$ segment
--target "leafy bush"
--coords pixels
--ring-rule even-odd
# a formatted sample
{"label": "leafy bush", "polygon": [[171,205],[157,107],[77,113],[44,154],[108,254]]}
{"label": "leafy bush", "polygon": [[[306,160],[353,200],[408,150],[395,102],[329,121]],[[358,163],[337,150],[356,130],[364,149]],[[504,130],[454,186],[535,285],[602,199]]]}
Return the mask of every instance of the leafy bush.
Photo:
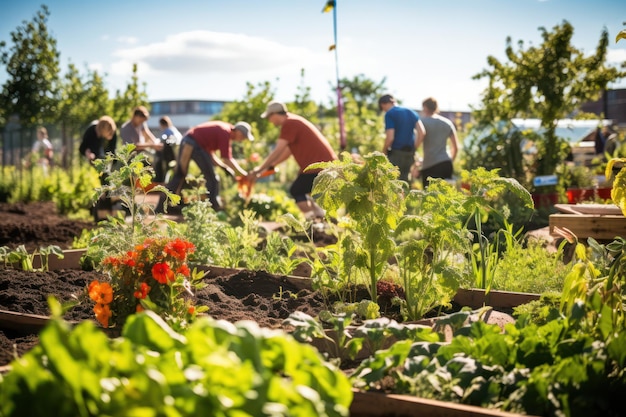
{"label": "leafy bush", "polygon": [[[99,416],[264,416],[288,415],[301,416],[347,416],[352,397],[350,384],[346,376],[326,363],[313,347],[301,344],[280,331],[259,328],[252,322],[231,323],[205,318],[200,319],[183,333],[176,333],[151,311],[129,318],[119,339],[110,339],[90,321],[84,322],[73,328],[56,318],[41,332],[40,344],[12,364],[12,370],[0,379],[0,416],[49,416],[52,409],[56,417]],[[50,309],[60,314],[60,305]]]}

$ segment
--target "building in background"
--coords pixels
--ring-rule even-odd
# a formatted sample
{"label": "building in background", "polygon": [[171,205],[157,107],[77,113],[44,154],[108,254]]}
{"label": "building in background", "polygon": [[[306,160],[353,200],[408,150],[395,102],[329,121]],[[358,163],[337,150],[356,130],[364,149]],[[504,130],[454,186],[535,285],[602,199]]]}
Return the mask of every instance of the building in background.
{"label": "building in background", "polygon": [[608,119],[612,121],[613,125],[622,128],[626,128],[626,89],[615,89],[605,91],[598,100],[591,102],[584,103],[580,106],[582,111],[595,114],[599,116],[602,115],[604,119]]}
{"label": "building in background", "polygon": [[150,102],[150,117],[148,121],[148,126],[153,133],[157,134],[160,130],[159,123],[160,116],[169,116],[174,126],[184,135],[188,129],[201,123],[211,120],[213,116],[221,112],[227,101],[205,100],[168,100],[164,101],[156,101]]}

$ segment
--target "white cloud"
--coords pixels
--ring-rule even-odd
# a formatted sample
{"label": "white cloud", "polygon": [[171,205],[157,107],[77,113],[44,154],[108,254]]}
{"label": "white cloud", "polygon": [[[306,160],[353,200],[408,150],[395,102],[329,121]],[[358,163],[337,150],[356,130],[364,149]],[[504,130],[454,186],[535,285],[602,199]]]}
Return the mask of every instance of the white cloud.
{"label": "white cloud", "polygon": [[241,34],[204,31],[191,31],[168,36],[164,41],[136,47],[116,50],[113,55],[120,59],[112,65],[112,73],[121,70],[127,73],[134,63],[148,72],[158,72],[196,74],[201,73],[243,73],[255,71],[276,70],[285,67],[303,67],[316,63],[316,55],[305,48],[288,46],[261,38]]}
{"label": "white cloud", "polygon": [[607,61],[608,63],[619,64],[626,62],[626,49],[608,49],[607,54]]}

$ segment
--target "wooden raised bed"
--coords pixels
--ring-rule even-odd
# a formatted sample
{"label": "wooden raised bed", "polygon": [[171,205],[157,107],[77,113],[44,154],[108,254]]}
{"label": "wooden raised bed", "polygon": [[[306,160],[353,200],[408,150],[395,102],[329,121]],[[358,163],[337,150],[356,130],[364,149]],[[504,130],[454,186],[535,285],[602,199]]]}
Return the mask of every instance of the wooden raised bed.
{"label": "wooden raised bed", "polygon": [[415,396],[387,394],[366,392],[354,390],[354,396],[353,401],[350,407],[350,417],[411,417],[416,416],[439,417],[477,417],[481,416],[500,417],[516,417],[522,415],[479,407],[415,397]]}

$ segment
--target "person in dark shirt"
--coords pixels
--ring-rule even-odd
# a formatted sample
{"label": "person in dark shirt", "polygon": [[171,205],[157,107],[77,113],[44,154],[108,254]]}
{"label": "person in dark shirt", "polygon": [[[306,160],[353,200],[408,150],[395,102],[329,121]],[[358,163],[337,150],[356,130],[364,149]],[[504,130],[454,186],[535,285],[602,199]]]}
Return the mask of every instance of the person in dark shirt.
{"label": "person in dark shirt", "polygon": [[90,163],[97,159],[104,159],[107,153],[115,153],[117,141],[116,125],[113,119],[109,116],[103,116],[94,122],[85,130],[79,150],[80,154],[86,158]]}

